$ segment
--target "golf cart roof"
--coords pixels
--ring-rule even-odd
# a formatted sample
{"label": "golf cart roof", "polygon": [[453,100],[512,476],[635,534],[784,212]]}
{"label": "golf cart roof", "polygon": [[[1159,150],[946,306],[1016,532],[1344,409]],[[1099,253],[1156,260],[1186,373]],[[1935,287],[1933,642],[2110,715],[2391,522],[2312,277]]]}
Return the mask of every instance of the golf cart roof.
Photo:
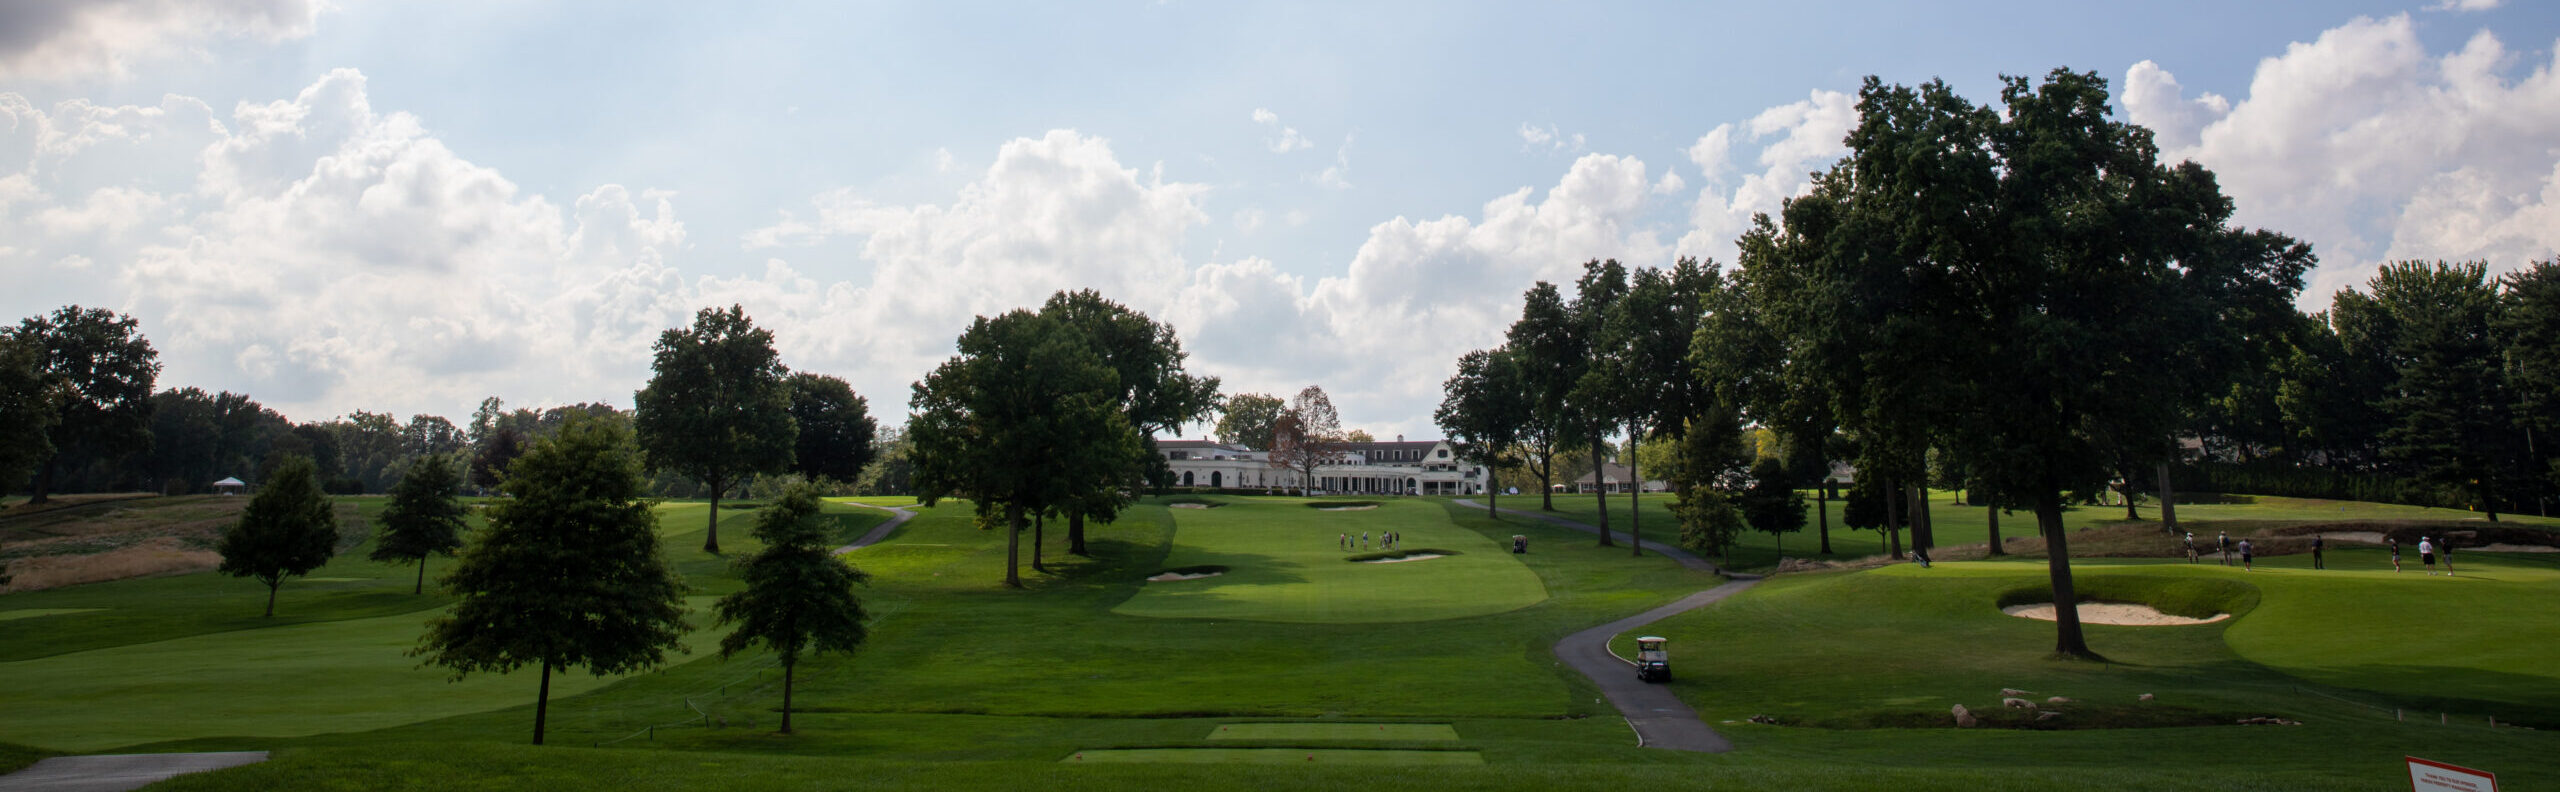
{"label": "golf cart roof", "polygon": [[1667,642],[1666,638],[1655,636],[1642,636],[1635,639],[1640,642]]}

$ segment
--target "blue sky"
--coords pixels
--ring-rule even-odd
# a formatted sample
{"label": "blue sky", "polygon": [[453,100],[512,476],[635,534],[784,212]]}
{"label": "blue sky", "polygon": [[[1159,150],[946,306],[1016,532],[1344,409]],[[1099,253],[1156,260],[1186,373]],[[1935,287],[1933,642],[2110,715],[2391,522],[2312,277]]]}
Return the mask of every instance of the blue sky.
{"label": "blue sky", "polygon": [[648,341],[701,306],[737,302],[778,333],[786,364],[848,378],[889,417],[972,316],[1032,304],[1056,289],[1091,287],[1177,325],[1201,370],[1244,392],[1326,386],[1351,424],[1385,434],[1435,435],[1427,416],[1458,354],[1496,342],[1523,289],[1599,256],[1661,266],[1680,254],[1731,260],[1731,235],[1835,158],[1850,96],[1866,74],[1906,83],[1942,76],[1975,101],[1996,100],[1996,77],[2070,66],[2114,80],[2125,116],[2159,129],[2166,153],[2218,171],[2246,222],[2313,241],[2324,262],[2304,300],[2313,309],[2390,258],[2485,258],[2504,271],[2560,246],[2560,80],[2551,74],[2560,13],[2527,4],[1979,3],[1952,11],[1905,3],[1671,4],[722,4],[623,2],[42,1],[1,9],[0,137],[0,310],[23,317],[72,301],[133,312],[165,355],[163,384],[243,391],[304,421],[360,409],[462,416],[486,394],[523,404],[629,399],[645,378]]}

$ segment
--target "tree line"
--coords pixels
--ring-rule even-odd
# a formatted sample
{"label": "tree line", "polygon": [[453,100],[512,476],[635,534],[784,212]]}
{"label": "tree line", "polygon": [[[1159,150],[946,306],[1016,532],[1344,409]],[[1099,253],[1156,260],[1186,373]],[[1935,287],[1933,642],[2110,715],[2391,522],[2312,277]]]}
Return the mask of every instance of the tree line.
{"label": "tree line", "polygon": [[[2425,494],[2490,512],[2548,494],[2560,473],[2547,440],[2560,409],[2560,267],[2548,261],[2493,280],[2482,263],[2396,262],[2318,315],[2293,307],[2313,258],[2311,247],[2276,232],[2238,227],[2212,173],[2191,162],[2163,164],[2149,130],[2113,119],[2104,78],[2058,69],[2039,80],[2005,77],[1998,106],[1970,103],[1937,80],[1914,87],[1866,81],[1845,155],[1774,216],[1759,215],[1740,240],[1734,268],[1685,259],[1663,270],[1592,261],[1571,288],[1535,283],[1501,346],[1462,356],[1435,419],[1475,460],[1500,469],[1554,464],[1560,447],[1582,445],[1599,461],[1610,438],[1624,438],[1620,459],[1667,463],[1683,545],[1714,552],[1747,527],[1784,534],[1804,520],[1792,493],[1826,480],[1835,460],[1856,468],[1845,521],[1888,530],[1894,555],[1930,549],[1926,486],[1955,487],[1994,513],[1991,553],[2001,553],[1996,514],[2024,510],[2048,543],[2060,654],[2092,657],[2077,622],[2062,509],[2107,489],[2168,488],[2168,468],[2199,440],[2203,459],[2406,476]],[[1601,496],[1601,544],[1612,543],[1607,497]],[[1648,442],[1676,447],[1677,454],[1642,454]]]}

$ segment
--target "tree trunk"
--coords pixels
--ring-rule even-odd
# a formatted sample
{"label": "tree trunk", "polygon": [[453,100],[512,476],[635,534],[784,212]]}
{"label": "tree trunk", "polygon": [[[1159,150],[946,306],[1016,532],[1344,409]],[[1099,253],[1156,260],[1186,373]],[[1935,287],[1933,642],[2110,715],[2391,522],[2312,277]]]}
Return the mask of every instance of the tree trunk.
{"label": "tree trunk", "polygon": [[1068,537],[1070,546],[1068,552],[1073,555],[1090,557],[1085,540],[1085,515],[1080,509],[1069,513],[1068,517],[1069,523]]}
{"label": "tree trunk", "polygon": [[1556,510],[1552,504],[1554,450],[1551,443],[1541,446],[1541,488],[1542,510],[1552,512]]}
{"label": "tree trunk", "polygon": [[[2495,479],[2493,473],[2485,471],[2478,477],[2479,484],[2478,491],[2488,523],[2498,523],[2498,513],[2495,500]],[[2448,546],[2451,541],[2448,537]]]}
{"label": "tree trunk", "polygon": [[1486,462],[1488,484],[1486,492],[1487,500],[1488,518],[1496,521],[1500,521],[1498,503],[1498,498],[1501,488],[1494,468],[1491,462]]}
{"label": "tree trunk", "polygon": [[1900,530],[1904,523],[1904,498],[1896,496],[1901,490],[1901,486],[1898,482],[1888,479],[1880,489],[1879,495],[1885,502],[1887,512],[1884,528],[1887,538],[1889,556],[1899,560],[1903,555]]}
{"label": "tree trunk", "polygon": [[2135,498],[2135,477],[2129,470],[2122,476],[2123,484],[2121,490],[2126,510],[2126,521],[2136,521],[2140,519]]}
{"label": "tree trunk", "polygon": [[537,703],[536,717],[534,728],[533,745],[543,745],[547,718],[547,703],[552,664],[546,659],[541,666],[540,682]]}
{"label": "tree trunk", "polygon": [[796,668],[796,658],[786,656],[782,665],[785,671],[785,681],[783,692],[780,733],[787,735],[792,733],[791,718],[794,675]]}
{"label": "tree trunk", "polygon": [[421,555],[418,561],[419,571],[416,585],[413,589],[413,595],[422,594],[423,590],[423,577],[426,570],[427,556]]}
{"label": "tree trunk", "polygon": [[1986,518],[1988,529],[1988,555],[1993,556],[2007,555],[1999,529],[1999,518],[2001,509],[1998,505],[1999,500],[1996,491],[1977,489],[1976,500],[1981,501],[1986,509]]}
{"label": "tree trunk", "polygon": [[1596,432],[1591,441],[1592,458],[1594,463],[1593,477],[1597,496],[1599,546],[1614,546],[1610,528],[1604,471],[1603,440]]}
{"label": "tree trunk", "polygon": [[2102,659],[2087,647],[2077,608],[2076,590],[2073,583],[2058,486],[2039,487],[2035,506],[2039,527],[2047,542],[2048,563],[2057,631],[2056,653],[2086,659]]}
{"label": "tree trunk", "polygon": [[1632,420],[1626,427],[1626,535],[1626,545],[1637,559],[1644,559],[1644,467],[1636,458],[1636,424]]}
{"label": "tree trunk", "polygon": [[1032,568],[1037,572],[1046,572],[1043,559],[1043,549],[1045,542],[1045,512],[1035,513],[1033,520],[1034,534]]}
{"label": "tree trunk", "polygon": [[1923,484],[1913,486],[1910,490],[1911,498],[1911,513],[1913,518],[1912,539],[1912,546],[1915,551],[1924,553],[1935,549],[1934,530],[1927,486]]}
{"label": "tree trunk", "polygon": [[704,550],[708,554],[718,555],[720,551],[717,539],[717,524],[718,512],[724,481],[716,476],[705,480],[711,490],[710,501],[710,511]]}
{"label": "tree trunk", "polygon": [[1019,558],[1019,536],[1023,521],[1022,507],[1017,504],[1008,504],[1006,508],[1008,537],[1006,571],[1004,585],[1013,588],[1023,588],[1018,572]]}
{"label": "tree trunk", "polygon": [[272,617],[277,595],[277,591],[280,586],[281,577],[267,582],[270,589],[270,596],[267,601],[265,610],[264,617]]}
{"label": "tree trunk", "polygon": [[2169,463],[2163,462],[2157,464],[2157,472],[2161,502],[2160,507],[2161,518],[2165,531],[2173,535],[2179,532],[2174,506],[2174,491],[2171,484]]}
{"label": "tree trunk", "polygon": [[33,491],[27,505],[41,505],[49,502],[49,492],[54,480],[56,463],[59,456],[58,450],[54,455],[48,456],[43,464],[39,467],[33,482]]}
{"label": "tree trunk", "polygon": [[1817,502],[1819,549],[1819,554],[1827,556],[1834,552],[1829,541],[1828,532],[1827,501],[1828,487],[1816,487]]}

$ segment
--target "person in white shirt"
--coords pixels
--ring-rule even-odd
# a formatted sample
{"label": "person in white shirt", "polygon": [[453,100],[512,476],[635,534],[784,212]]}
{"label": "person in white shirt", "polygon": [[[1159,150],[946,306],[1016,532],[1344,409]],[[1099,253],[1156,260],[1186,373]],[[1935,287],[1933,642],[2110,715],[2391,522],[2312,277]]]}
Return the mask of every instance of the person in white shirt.
{"label": "person in white shirt", "polygon": [[2419,541],[2418,548],[2423,564],[2429,575],[2434,575],[2436,562],[2434,546],[2428,538],[2422,536]]}

